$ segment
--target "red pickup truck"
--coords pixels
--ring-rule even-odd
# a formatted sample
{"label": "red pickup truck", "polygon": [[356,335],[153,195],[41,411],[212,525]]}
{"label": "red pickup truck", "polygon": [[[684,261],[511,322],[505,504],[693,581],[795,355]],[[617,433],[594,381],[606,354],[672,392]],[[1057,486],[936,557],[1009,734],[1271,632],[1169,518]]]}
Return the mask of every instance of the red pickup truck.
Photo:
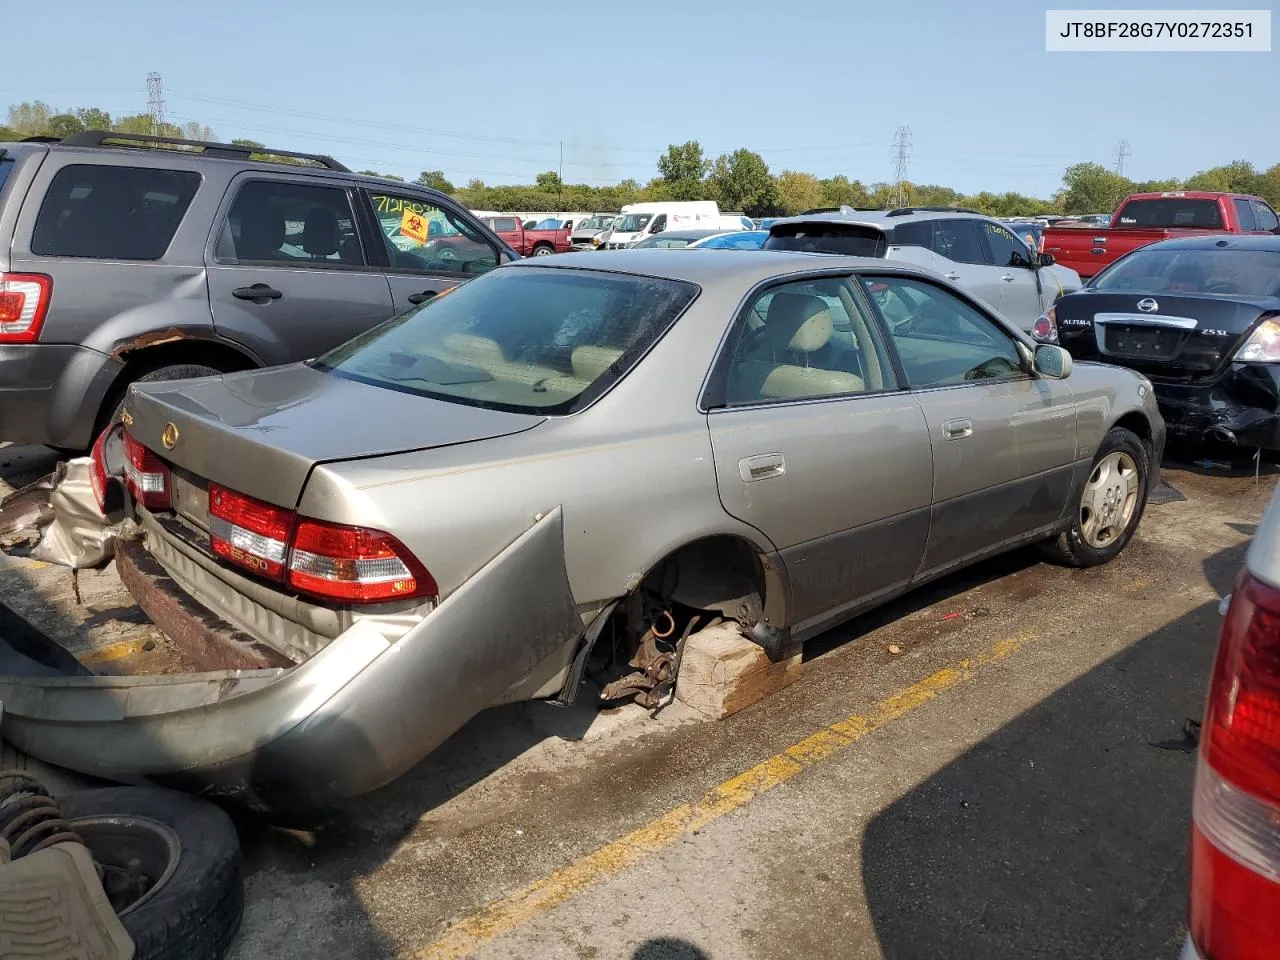
{"label": "red pickup truck", "polygon": [[565,225],[566,221],[554,221],[560,225],[557,229],[527,229],[517,216],[494,216],[483,218],[483,222],[504,241],[523,256],[541,256],[567,252],[572,249],[571,232]]}
{"label": "red pickup truck", "polygon": [[1106,229],[1077,226],[1051,226],[1044,233],[1042,251],[1053,256],[1058,264],[1076,270],[1084,280],[1091,277],[1108,265],[1136,248],[1171,237],[1216,233],[1280,233],[1280,222],[1275,211],[1261,198],[1246,195],[1208,192],[1182,191],[1132,194],[1117,209]]}

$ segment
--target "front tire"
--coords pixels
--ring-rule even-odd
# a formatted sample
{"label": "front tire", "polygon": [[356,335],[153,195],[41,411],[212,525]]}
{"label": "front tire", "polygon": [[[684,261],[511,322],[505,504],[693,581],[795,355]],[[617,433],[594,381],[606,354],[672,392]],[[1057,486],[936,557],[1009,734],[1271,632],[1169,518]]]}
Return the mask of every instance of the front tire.
{"label": "front tire", "polygon": [[1150,478],[1150,453],[1137,435],[1124,428],[1117,427],[1108,432],[1098,449],[1088,478],[1073,508],[1070,526],[1054,539],[1042,545],[1050,560],[1066,565],[1081,568],[1106,564],[1120,553],[1132,538],[1144,511]]}

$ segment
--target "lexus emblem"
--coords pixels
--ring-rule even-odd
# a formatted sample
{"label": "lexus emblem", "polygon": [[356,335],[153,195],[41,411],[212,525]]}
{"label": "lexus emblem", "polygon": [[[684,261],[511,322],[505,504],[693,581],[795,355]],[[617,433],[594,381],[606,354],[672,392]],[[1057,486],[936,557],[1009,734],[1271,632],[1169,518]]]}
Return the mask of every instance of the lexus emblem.
{"label": "lexus emblem", "polygon": [[1137,308],[1141,311],[1147,313],[1155,312],[1159,307],[1158,303],[1155,299],[1147,297],[1141,300],[1137,304]]}
{"label": "lexus emblem", "polygon": [[180,437],[179,431],[175,424],[169,421],[166,425],[161,435],[161,442],[166,450],[173,450],[175,447]]}

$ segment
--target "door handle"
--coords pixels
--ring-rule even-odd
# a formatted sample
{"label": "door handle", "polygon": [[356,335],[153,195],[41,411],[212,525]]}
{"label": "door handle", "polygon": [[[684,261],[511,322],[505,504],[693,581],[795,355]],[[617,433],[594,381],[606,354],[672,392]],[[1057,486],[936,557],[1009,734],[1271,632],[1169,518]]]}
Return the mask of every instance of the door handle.
{"label": "door handle", "polygon": [[744,458],[739,461],[740,475],[743,482],[754,482],[783,475],[785,471],[785,460],[780,452],[771,454],[757,455]]}
{"label": "door handle", "polygon": [[430,290],[409,295],[406,299],[411,304],[417,305],[423,303],[437,295],[438,291]]}
{"label": "door handle", "polygon": [[270,301],[277,300],[283,297],[283,293],[264,283],[256,283],[249,286],[237,288],[231,292],[234,297],[260,304],[264,304]]}
{"label": "door handle", "polygon": [[968,419],[956,419],[947,421],[942,424],[942,429],[945,440],[954,440],[966,438],[972,435],[973,431],[972,421]]}
{"label": "door handle", "polygon": [[1016,278],[1010,274],[1006,274],[1001,276],[1001,280],[1005,282],[1013,282]]}
{"label": "door handle", "polygon": [[957,281],[960,279],[960,275],[955,271],[944,274],[945,278],[952,281]]}

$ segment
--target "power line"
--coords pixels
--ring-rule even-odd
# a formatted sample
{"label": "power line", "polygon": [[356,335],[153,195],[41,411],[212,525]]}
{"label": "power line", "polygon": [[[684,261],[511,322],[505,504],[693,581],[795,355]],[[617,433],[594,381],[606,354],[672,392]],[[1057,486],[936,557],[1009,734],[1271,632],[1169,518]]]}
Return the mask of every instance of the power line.
{"label": "power line", "polygon": [[1115,158],[1115,171],[1117,175],[1124,176],[1125,164],[1130,155],[1129,142],[1126,140],[1122,140],[1117,144]]}
{"label": "power line", "polygon": [[906,184],[911,142],[911,132],[909,127],[901,126],[896,129],[893,144],[893,149],[895,188],[896,203],[898,207],[906,206],[908,201]]}
{"label": "power line", "polygon": [[148,114],[150,119],[151,135],[156,136],[161,136],[164,126],[165,103],[161,75],[157,72],[152,72],[147,75],[146,80],[148,95]]}

